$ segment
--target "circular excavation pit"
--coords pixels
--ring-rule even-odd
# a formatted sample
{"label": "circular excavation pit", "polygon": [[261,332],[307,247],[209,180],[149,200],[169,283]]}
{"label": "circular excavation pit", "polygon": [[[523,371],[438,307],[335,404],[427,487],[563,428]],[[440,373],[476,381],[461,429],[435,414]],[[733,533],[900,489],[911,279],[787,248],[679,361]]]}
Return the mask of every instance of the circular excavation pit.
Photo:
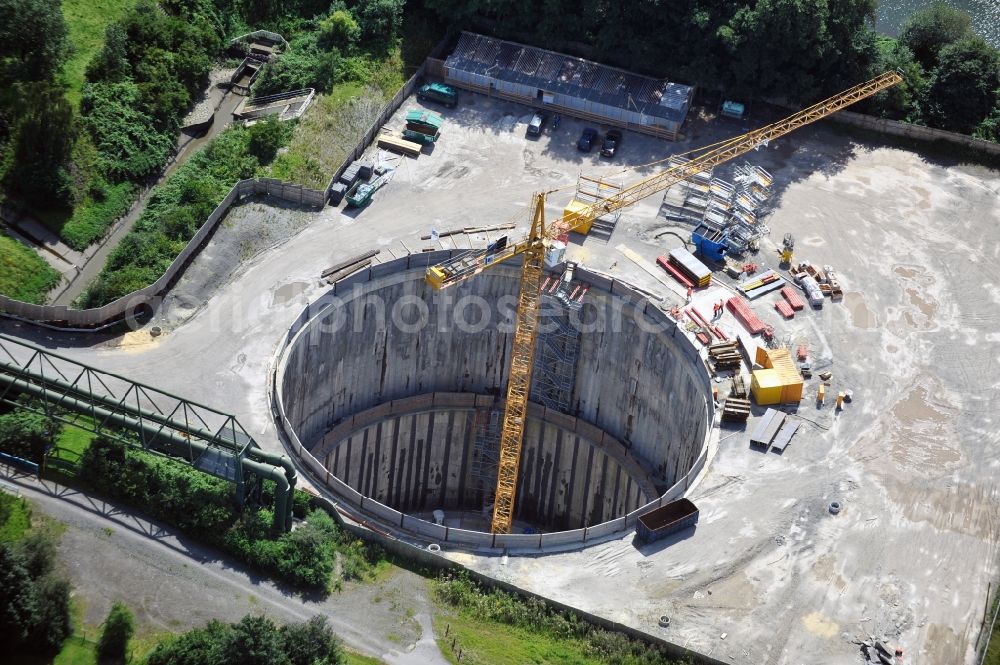
{"label": "circular excavation pit", "polygon": [[678,498],[703,465],[713,408],[709,375],[691,342],[658,307],[627,285],[578,268],[568,289],[555,293],[557,270],[542,301],[531,396],[520,461],[513,534],[494,536],[488,533],[520,267],[503,264],[441,292],[424,281],[425,267],[447,257],[447,251],[401,258],[351,275],[302,313],[283,349],[275,379],[276,405],[284,432],[318,483],[327,486],[343,501],[388,528],[404,530],[432,541],[471,546],[523,546],[583,542],[632,527],[640,509]]}

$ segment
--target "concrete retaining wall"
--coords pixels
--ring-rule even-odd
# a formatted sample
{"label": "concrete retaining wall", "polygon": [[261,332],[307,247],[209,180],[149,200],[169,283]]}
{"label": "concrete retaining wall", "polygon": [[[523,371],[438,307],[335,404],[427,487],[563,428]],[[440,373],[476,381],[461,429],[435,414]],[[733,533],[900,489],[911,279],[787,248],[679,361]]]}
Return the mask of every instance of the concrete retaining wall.
{"label": "concrete retaining wall", "polygon": [[[326,463],[319,475],[323,477],[327,470],[364,495],[406,513],[443,509],[480,510],[485,495],[479,479],[474,477],[476,417],[484,412],[476,409],[477,396],[472,393],[437,393],[393,400],[353,416],[335,428],[310,449],[313,455]],[[658,496],[650,476],[617,440],[579,419],[535,406],[524,434],[515,517],[551,529],[573,528],[621,517]],[[503,408],[487,396],[483,396],[490,407]]]}
{"label": "concrete retaining wall", "polygon": [[[300,439],[310,447],[344,419],[388,401],[431,392],[470,392],[501,395],[509,366],[510,334],[497,328],[498,313],[486,329],[461,330],[451,322],[446,301],[423,281],[423,270],[408,270],[365,282],[365,273],[354,277],[349,287],[336,286],[337,305],[317,314],[313,323],[300,331],[286,358],[287,366],[281,379],[289,417]],[[692,342],[672,326],[661,332],[647,332],[634,322],[644,306],[612,300],[594,286],[587,299],[606,314],[604,331],[582,334],[570,411],[620,441],[653,475],[658,485],[668,488],[683,476],[700,451],[712,410],[707,378],[700,377],[704,366]],[[493,304],[514,296],[519,282],[516,266],[499,266],[444,293],[455,303],[467,298]],[[420,303],[428,308],[428,324],[410,333],[391,322],[396,302]]]}
{"label": "concrete retaining wall", "polygon": [[278,180],[261,178],[238,181],[159,279],[151,285],[127,295],[99,308],[80,310],[65,306],[35,305],[19,301],[0,295],[0,314],[42,324],[71,329],[98,329],[135,315],[143,307],[152,305],[174,282],[211,236],[233,203],[246,196],[258,194],[263,194],[301,205],[320,207],[325,203],[325,193]]}
{"label": "concrete retaining wall", "polygon": [[[362,514],[374,514],[370,509],[378,502],[361,494],[331,473],[300,442],[298,430],[305,423],[314,443],[331,431],[346,437],[353,427],[353,414],[386,401],[408,397],[425,400],[424,407],[433,407],[434,395],[386,395],[373,399],[359,387],[379,384],[401,390],[435,383],[416,370],[436,362],[435,346],[422,343],[419,354],[410,349],[403,361],[412,364],[413,373],[400,372],[400,379],[372,384],[369,377],[372,348],[395,348],[376,341],[375,331],[360,333],[369,337],[360,354],[352,350],[350,360],[359,366],[334,368],[344,357],[332,354],[326,336],[345,336],[321,325],[335,309],[376,291],[389,279],[396,286],[422,284],[422,273],[406,275],[452,256],[450,250],[407,256],[388,263],[395,270],[371,284],[371,271],[364,271],[347,286],[338,283],[330,292],[304,309],[289,330],[274,376],[273,394],[279,427],[292,450],[313,470],[317,481]],[[635,435],[630,441],[610,431],[606,423],[620,426],[622,414],[608,414],[621,406],[614,405],[591,414],[579,413],[582,419],[596,423],[608,437],[622,442],[631,457],[651,450],[657,463],[642,458],[643,468],[661,468],[674,476],[662,486],[669,488],[659,498],[615,520],[586,528],[543,535],[535,541],[529,538],[516,541],[516,547],[539,547],[546,544],[581,543],[631,528],[639,514],[681,496],[705,464],[709,424],[714,412],[709,374],[701,358],[692,363],[684,347],[694,343],[672,325],[650,334],[662,340],[663,348],[656,349],[614,333],[610,338],[628,339],[629,351],[645,365],[643,380],[649,382],[639,397],[629,395],[624,412],[662,418],[663,426],[643,445]],[[433,541],[475,548],[494,548],[493,534],[448,528],[443,537],[434,524],[406,518],[406,531]],[[621,366],[611,366],[596,380],[620,384],[636,375],[627,362]],[[483,380],[482,374],[467,377],[446,364],[447,370],[429,373],[450,384],[458,378],[469,383],[462,391],[474,390],[471,385]],[[322,383],[310,392],[288,377],[290,371],[302,376],[309,371]],[[516,260],[509,266],[498,266],[489,273],[501,281],[516,280]],[[644,309],[654,305],[645,301],[622,308],[651,322],[658,316]],[[401,524],[402,514],[380,504],[379,512],[391,518],[386,524]],[[351,398],[345,401],[340,376],[351,376]],[[598,276],[580,268],[579,279],[595,284]],[[461,352],[453,352],[443,361],[464,363]],[[674,417],[676,408],[691,409],[690,418]],[[487,406],[495,398],[478,396],[478,406]],[[489,375],[502,382],[506,366],[498,374],[494,367]],[[666,378],[649,369],[660,362]],[[455,386],[441,386],[439,392],[457,392]],[[606,280],[608,292],[615,288],[616,280]],[[467,284],[489,280],[485,274]],[[443,345],[447,356],[449,343]],[[317,466],[324,471],[315,475]]]}
{"label": "concrete retaining wall", "polygon": [[961,134],[862,114],[844,111],[840,111],[829,118],[834,122],[851,125],[885,134],[925,141],[943,141],[992,155],[1000,155],[1000,143],[975,138]]}

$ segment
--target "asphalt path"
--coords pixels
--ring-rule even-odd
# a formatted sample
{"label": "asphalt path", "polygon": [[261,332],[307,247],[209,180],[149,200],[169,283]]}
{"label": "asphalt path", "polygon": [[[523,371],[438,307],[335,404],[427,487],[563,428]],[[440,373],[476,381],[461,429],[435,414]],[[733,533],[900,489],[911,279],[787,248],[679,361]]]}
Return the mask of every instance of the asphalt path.
{"label": "asphalt path", "polygon": [[0,466],[0,490],[18,493],[31,502],[35,510],[65,525],[59,547],[61,565],[73,584],[75,597],[83,608],[85,626],[98,626],[114,600],[123,599],[136,615],[140,628],[148,632],[179,632],[202,625],[213,619],[232,623],[248,613],[266,615],[278,622],[299,622],[322,614],[350,650],[376,657],[391,665],[446,664],[432,636],[431,607],[424,578],[400,568],[379,582],[346,584],[343,590],[326,597],[305,596],[270,581],[164,525],[142,517],[122,507],[66,487]]}

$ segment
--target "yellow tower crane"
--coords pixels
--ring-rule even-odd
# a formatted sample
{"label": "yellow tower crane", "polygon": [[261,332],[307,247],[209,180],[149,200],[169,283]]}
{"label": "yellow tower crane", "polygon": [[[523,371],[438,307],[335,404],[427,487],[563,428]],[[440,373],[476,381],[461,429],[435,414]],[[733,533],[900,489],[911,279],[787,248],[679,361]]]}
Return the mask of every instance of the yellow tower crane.
{"label": "yellow tower crane", "polygon": [[622,209],[706,170],[726,162],[799,128],[828,116],[854,103],[901,82],[903,78],[897,71],[890,71],[811,106],[775,123],[719,143],[692,152],[689,161],[671,166],[657,174],[639,181],[606,198],[593,202],[571,201],[561,217],[545,226],[545,192],[534,195],[530,230],[527,236],[513,243],[496,243],[485,249],[471,250],[427,269],[426,280],[437,290],[465,280],[491,266],[518,255],[523,255],[509,378],[502,426],[495,498],[492,521],[492,533],[510,534],[517,485],[518,471],[535,352],[539,306],[539,295],[544,255],[549,241],[567,232],[587,233],[595,220],[604,215]]}

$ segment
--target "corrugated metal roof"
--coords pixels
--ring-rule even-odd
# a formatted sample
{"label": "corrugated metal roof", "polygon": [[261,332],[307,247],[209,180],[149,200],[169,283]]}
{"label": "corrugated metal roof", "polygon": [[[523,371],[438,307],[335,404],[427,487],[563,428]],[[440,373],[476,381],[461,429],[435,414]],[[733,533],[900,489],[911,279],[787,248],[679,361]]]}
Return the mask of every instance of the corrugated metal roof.
{"label": "corrugated metal roof", "polygon": [[642,76],[587,60],[463,31],[455,48],[445,63],[448,69],[526,85],[552,93],[557,93],[672,121],[679,124],[686,116],[692,91],[690,86]]}

